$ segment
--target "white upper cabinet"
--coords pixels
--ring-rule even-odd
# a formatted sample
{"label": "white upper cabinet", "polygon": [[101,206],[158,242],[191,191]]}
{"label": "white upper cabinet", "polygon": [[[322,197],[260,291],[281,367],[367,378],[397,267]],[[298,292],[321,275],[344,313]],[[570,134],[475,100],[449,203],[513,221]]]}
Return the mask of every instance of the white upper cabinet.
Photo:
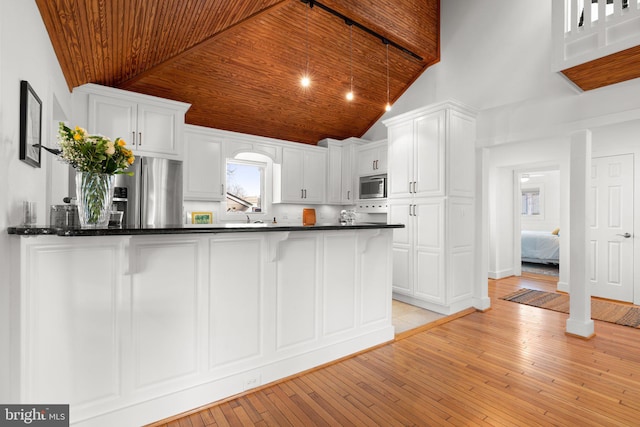
{"label": "white upper cabinet", "polygon": [[74,116],[77,124],[86,127],[88,132],[101,134],[113,139],[119,137],[126,141],[128,146],[138,155],[149,155],[160,157],[178,158],[182,156],[182,145],[184,118],[189,105],[183,103],[91,84],[74,89],[74,101],[76,108]]}
{"label": "white upper cabinet", "polygon": [[435,110],[427,109],[404,119],[400,116],[387,121],[389,140],[388,197],[393,198],[446,196],[474,197],[474,171],[475,117],[466,111],[443,107]]}
{"label": "white upper cabinet", "polygon": [[389,127],[389,186],[388,197],[441,196],[445,193],[444,183],[445,141],[445,111],[439,111]]}
{"label": "white upper cabinet", "polygon": [[279,169],[274,175],[279,175],[274,181],[274,203],[296,203],[323,204],[325,199],[326,161],[326,150],[314,147],[306,148],[297,148],[283,147],[282,152],[282,163]]}
{"label": "white upper cabinet", "polygon": [[225,199],[224,177],[225,167],[222,149],[222,138],[218,138],[204,131],[199,131],[197,127],[187,126],[185,130],[184,159],[185,164],[184,173],[184,200],[220,201]]}
{"label": "white upper cabinet", "polygon": [[331,204],[345,205],[354,204],[356,199],[355,186],[354,166],[355,154],[359,142],[354,137],[346,140],[341,141],[330,139],[321,140],[318,145],[327,148],[327,180],[326,203]]}
{"label": "white upper cabinet", "polygon": [[357,167],[358,176],[365,176],[370,175],[383,174],[387,172],[387,146],[386,141],[381,141],[379,142],[363,144],[356,149]]}

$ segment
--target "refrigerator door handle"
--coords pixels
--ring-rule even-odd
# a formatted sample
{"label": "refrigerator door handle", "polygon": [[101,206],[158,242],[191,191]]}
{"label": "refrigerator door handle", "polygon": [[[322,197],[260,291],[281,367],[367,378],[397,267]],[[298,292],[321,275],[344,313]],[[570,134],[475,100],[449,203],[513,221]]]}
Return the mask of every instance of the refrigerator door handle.
{"label": "refrigerator door handle", "polygon": [[141,168],[141,174],[140,181],[141,187],[139,203],[140,203],[139,218],[139,223],[141,227],[145,225],[146,214],[148,209],[148,197],[149,193],[148,172],[148,163],[142,159]]}

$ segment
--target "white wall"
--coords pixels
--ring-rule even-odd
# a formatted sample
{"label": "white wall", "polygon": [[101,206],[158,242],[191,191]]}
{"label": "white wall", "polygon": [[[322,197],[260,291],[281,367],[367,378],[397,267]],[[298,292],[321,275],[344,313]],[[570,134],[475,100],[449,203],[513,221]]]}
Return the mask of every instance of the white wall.
{"label": "white wall", "polygon": [[53,100],[55,96],[60,111],[70,111],[70,95],[40,15],[33,0],[0,0],[0,7],[0,231],[0,275],[4,278],[0,282],[0,343],[0,392],[0,401],[9,403],[8,390],[9,346],[9,281],[10,267],[9,258],[11,237],[7,235],[7,227],[21,223],[21,204],[23,200],[37,201],[39,223],[47,218],[48,212],[46,204],[50,197],[47,193],[48,160],[44,151],[42,155],[42,168],[34,168],[19,160],[19,125],[20,81],[27,80],[43,102],[43,138],[56,133],[49,128],[53,117]]}
{"label": "white wall", "polygon": [[[550,94],[554,96],[570,96],[575,90],[560,76],[550,72],[551,18],[551,4],[549,0],[534,3],[504,0],[485,0],[481,2],[471,2],[463,0],[447,0],[441,2],[441,61],[424,72],[393,106],[392,110],[384,115],[381,120],[427,105],[449,99],[455,99],[481,110],[508,105],[510,110],[516,109],[523,100],[533,99]],[[380,121],[365,134],[364,138],[373,140],[386,138],[386,129]]]}

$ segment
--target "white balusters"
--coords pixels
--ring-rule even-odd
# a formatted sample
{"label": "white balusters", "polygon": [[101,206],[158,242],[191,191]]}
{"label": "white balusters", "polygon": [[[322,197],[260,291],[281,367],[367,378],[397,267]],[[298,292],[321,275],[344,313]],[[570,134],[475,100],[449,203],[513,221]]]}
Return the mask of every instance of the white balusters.
{"label": "white balusters", "polygon": [[639,0],[564,0],[554,0],[552,4],[553,21],[554,63],[554,68],[559,71],[633,47],[640,45],[640,21]]}

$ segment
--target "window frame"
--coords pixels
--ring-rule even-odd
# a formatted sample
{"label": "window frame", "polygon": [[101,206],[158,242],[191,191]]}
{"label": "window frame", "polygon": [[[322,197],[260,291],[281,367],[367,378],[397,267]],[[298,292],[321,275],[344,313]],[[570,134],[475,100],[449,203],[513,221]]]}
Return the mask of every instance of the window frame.
{"label": "window frame", "polygon": [[[520,211],[521,217],[528,220],[544,220],[545,213],[544,198],[544,185],[541,183],[534,184],[526,185],[521,185],[520,194],[520,205],[521,203]],[[526,193],[535,193],[537,190],[538,196],[538,214],[533,214],[522,212],[522,207],[523,198]]]}
{"label": "window frame", "polygon": [[[248,216],[251,222],[260,221],[266,221],[270,214],[272,205],[272,177],[273,163],[271,159],[267,156],[257,153],[244,152],[236,154],[234,157],[229,157],[225,159],[225,167],[224,182],[225,194],[224,199],[221,203],[221,219],[225,221],[246,221]],[[227,170],[230,163],[235,164],[254,165],[262,168],[261,187],[261,212],[245,212],[241,211],[227,212],[227,199],[226,195],[228,191]]]}

